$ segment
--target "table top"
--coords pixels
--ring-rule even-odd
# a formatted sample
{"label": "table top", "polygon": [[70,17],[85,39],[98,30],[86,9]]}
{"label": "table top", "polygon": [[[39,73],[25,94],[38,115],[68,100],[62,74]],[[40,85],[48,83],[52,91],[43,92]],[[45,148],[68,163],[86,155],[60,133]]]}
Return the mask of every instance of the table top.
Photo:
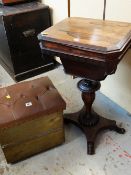
{"label": "table top", "polygon": [[84,50],[90,49],[91,50],[95,50],[101,52],[111,52],[118,51],[124,48],[131,40],[131,24],[129,23],[110,21],[105,21],[101,20],[84,18],[76,17],[72,17],[64,20],[49,28],[41,33],[42,35],[42,40],[46,40],[53,42],[69,45],[80,48]]}
{"label": "table top", "polygon": [[107,75],[115,73],[118,64],[131,45],[131,24],[129,23],[118,22],[98,20],[94,19],[81,18],[77,17],[72,17],[64,20],[49,28],[42,32],[37,36],[40,41],[40,45],[42,50],[44,54],[52,54],[56,56],[60,57],[66,73],[77,76],[84,77],[90,79],[99,81],[105,79]]}

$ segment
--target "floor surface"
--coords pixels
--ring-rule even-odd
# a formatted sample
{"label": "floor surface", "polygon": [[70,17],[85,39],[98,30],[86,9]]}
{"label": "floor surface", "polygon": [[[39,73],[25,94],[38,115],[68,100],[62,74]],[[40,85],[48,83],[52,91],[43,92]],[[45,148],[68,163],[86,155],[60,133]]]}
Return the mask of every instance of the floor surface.
{"label": "floor surface", "polygon": [[[119,175],[131,175],[131,117],[126,111],[99,92],[97,92],[96,99],[93,105],[94,108],[98,113],[107,118],[114,119],[117,121],[117,124],[125,128],[127,132],[123,135],[121,135],[112,131],[106,131],[98,136],[96,143],[96,155],[87,155],[86,144],[86,140],[84,135],[79,129],[74,126],[70,124],[65,126],[66,140],[64,144],[55,148],[37,155],[15,164],[7,164],[1,149],[0,150],[0,175]],[[78,111],[83,105],[81,100],[80,93],[76,87],[76,83],[80,80],[77,78],[73,80],[71,76],[64,74],[63,68],[61,65],[60,67],[52,71],[37,76],[32,78],[36,78],[48,75],[62,96],[65,100],[67,104],[67,109],[64,111],[65,113]],[[14,83],[10,76],[6,73],[2,67],[0,67],[0,83],[1,87],[9,85]]]}

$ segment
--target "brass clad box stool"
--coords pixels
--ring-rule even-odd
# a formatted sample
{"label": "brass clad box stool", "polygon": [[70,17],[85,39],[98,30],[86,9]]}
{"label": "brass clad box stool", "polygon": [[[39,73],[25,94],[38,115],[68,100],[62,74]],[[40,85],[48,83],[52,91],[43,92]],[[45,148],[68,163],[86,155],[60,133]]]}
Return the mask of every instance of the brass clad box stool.
{"label": "brass clad box stool", "polygon": [[51,54],[60,57],[66,73],[85,78],[78,82],[78,88],[82,93],[82,97],[84,104],[82,110],[76,113],[70,114],[65,115],[65,120],[74,124],[83,130],[87,138],[87,150],[88,154],[95,154],[94,145],[97,134],[101,131],[107,129],[113,130],[122,134],[126,131],[124,129],[117,126],[115,121],[104,118],[100,116],[92,110],[92,104],[95,98],[95,93],[100,87],[100,81],[105,79],[109,75],[115,73],[118,64],[124,55],[131,45],[131,24],[127,23],[108,21],[99,20],[82,18],[76,17],[72,17],[66,19],[59,23],[47,29],[37,36],[40,41],[40,45],[42,50],[44,54]]}
{"label": "brass clad box stool", "polygon": [[42,78],[40,78],[33,80],[20,83],[0,89],[0,143],[6,158],[7,162],[12,163],[28,157],[32,155],[48,149],[58,145],[64,142],[64,138],[63,115],[63,110],[65,109],[66,105],[64,101],[61,97],[57,90],[47,76]]}

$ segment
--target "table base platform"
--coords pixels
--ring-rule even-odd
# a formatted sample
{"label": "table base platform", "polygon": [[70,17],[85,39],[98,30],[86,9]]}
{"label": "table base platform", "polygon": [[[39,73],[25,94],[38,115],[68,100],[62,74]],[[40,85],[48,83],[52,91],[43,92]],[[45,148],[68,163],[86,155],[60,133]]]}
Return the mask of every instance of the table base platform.
{"label": "table base platform", "polygon": [[86,126],[82,125],[79,119],[80,114],[83,113],[83,109],[78,112],[70,114],[64,114],[64,119],[65,123],[71,123],[75,125],[81,129],[84,133],[86,137],[87,141],[87,154],[91,155],[94,154],[95,154],[95,143],[96,137],[99,132],[107,129],[115,131],[118,133],[123,134],[125,133],[125,129],[123,128],[121,128],[116,125],[116,121],[112,120],[111,120],[104,118],[93,111],[92,110],[92,115],[97,115],[99,118],[99,120],[97,124],[93,126]]}

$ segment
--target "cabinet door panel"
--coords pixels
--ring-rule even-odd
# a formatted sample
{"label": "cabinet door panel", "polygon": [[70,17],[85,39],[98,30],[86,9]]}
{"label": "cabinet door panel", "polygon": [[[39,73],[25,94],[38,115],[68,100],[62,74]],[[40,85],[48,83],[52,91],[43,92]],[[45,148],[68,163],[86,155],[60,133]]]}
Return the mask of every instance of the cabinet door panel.
{"label": "cabinet door panel", "polygon": [[71,0],[71,16],[84,17],[97,19],[101,19],[103,18],[103,14],[104,0],[79,0],[81,1],[75,0]]}
{"label": "cabinet door panel", "polygon": [[12,15],[4,17],[5,19],[5,26],[7,33],[11,52],[13,55],[17,53],[18,54],[20,54],[29,50],[35,50],[39,52],[41,52],[39,47],[39,43],[37,37],[38,33],[47,28],[51,26],[50,21],[49,17],[50,17],[48,9],[41,9],[43,10],[39,10],[25,13],[21,13],[16,15]]}
{"label": "cabinet door panel", "polygon": [[[40,9],[33,11],[28,11],[25,13],[21,13],[9,15],[4,16],[4,22],[9,45],[10,47],[11,59],[13,66],[13,67],[15,74],[17,74],[38,68],[45,65],[47,57],[42,57],[41,50],[39,46],[39,42],[37,38],[37,35],[43,30],[51,26],[50,16],[49,9],[47,8],[42,8],[44,9]],[[48,58],[49,62],[51,61]]]}

